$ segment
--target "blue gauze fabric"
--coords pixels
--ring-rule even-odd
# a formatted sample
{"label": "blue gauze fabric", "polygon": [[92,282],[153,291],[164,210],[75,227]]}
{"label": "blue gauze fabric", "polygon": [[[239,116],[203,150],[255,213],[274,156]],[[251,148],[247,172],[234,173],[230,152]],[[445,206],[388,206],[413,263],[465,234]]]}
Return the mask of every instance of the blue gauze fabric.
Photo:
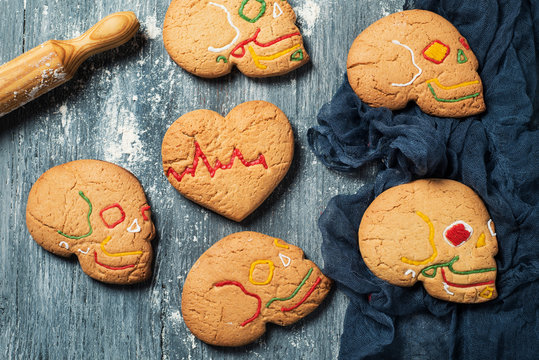
{"label": "blue gauze fabric", "polygon": [[[452,22],[467,39],[479,62],[487,111],[479,116],[462,119],[439,118],[426,115],[413,103],[402,111],[392,112],[383,108],[374,109],[362,103],[345,81],[332,100],[321,109],[318,116],[319,126],[309,129],[308,140],[311,148],[325,165],[334,170],[352,173],[373,162],[381,164],[374,182],[363,186],[356,195],[341,195],[332,199],[318,222],[322,233],[325,271],[349,297],[350,303],[346,312],[340,350],[340,359],[408,358],[413,359],[539,359],[539,218],[537,205],[539,177],[538,95],[539,4],[526,0],[451,1],[417,0],[414,7],[436,12]],[[430,177],[454,179],[471,187],[483,199],[496,226],[499,252],[496,258],[498,269],[497,281],[498,299],[481,304],[458,304],[442,301],[429,296],[420,283],[410,288],[393,286],[375,277],[364,264],[358,249],[357,232],[363,213],[376,196],[388,188],[420,178]]]}

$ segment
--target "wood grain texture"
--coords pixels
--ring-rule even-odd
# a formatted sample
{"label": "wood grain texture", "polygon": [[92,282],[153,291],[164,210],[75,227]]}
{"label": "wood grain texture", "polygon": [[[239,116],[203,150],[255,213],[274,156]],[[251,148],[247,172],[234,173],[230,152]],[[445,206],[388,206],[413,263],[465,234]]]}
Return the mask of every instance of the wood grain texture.
{"label": "wood grain texture", "polygon": [[16,58],[0,66],[0,117],[33,100],[71,79],[83,61],[91,56],[121,45],[125,43],[135,35],[139,27],[139,23],[134,13],[130,12],[118,12],[107,16],[77,38],[69,40],[50,40],[22,54]]}
{"label": "wood grain texture", "polygon": [[[172,62],[165,51],[160,31],[168,5],[167,0],[113,2],[104,0],[71,2],[51,0],[0,0],[0,63],[5,62],[51,38],[72,38],[108,14],[118,11],[134,11],[143,26],[135,39],[117,49],[93,57],[84,63],[71,81],[0,119],[0,330],[0,359],[71,359],[75,358],[132,359],[249,359],[256,358],[331,359],[337,356],[347,298],[339,291],[333,291],[320,308],[299,323],[287,328],[272,325],[258,343],[240,349],[224,349],[205,345],[191,335],[182,320],[180,310],[181,286],[190,267],[211,244],[232,232],[250,230],[276,236],[303,248],[308,257],[323,268],[317,220],[330,198],[338,194],[354,193],[372,174],[372,170],[349,176],[326,170],[307,147],[306,130],[315,124],[318,109],[330,99],[343,80],[349,46],[360,31],[385,14],[403,9],[403,0],[328,0],[290,0],[297,13],[311,62],[297,71],[278,78],[250,79],[236,72],[217,80],[206,80],[190,75]],[[121,287],[102,284],[86,276],[74,260],[67,260],[48,253],[32,240],[25,226],[24,214],[28,193],[33,182],[49,167],[84,157],[111,161],[130,170],[140,179],[150,202],[158,234],[154,244],[156,254],[152,280],[139,286]],[[295,157],[288,175],[261,207],[239,225],[184,199],[167,181],[161,167],[160,145],[167,128],[181,115],[199,108],[211,109],[224,115],[239,103],[258,99],[272,102],[286,112],[295,133]]]}

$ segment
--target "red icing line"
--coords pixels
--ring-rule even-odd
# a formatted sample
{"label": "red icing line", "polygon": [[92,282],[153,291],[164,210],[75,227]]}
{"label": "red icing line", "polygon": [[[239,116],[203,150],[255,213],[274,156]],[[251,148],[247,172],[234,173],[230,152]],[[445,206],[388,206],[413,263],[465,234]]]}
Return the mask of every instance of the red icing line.
{"label": "red icing line", "polygon": [[190,174],[194,178],[199,161],[199,158],[201,158],[209,172],[211,177],[213,177],[218,169],[226,170],[232,168],[236,156],[241,162],[244,166],[248,167],[261,164],[266,169],[268,168],[263,154],[259,155],[258,159],[251,161],[245,161],[243,156],[239,149],[234,149],[230,160],[227,165],[223,165],[220,160],[216,160],[214,168],[212,167],[197,142],[195,142],[195,155],[192,166],[185,169],[180,175],[171,167],[167,171],[167,177],[172,174],[179,183],[186,174]]}
{"label": "red icing line", "polygon": [[459,40],[463,46],[464,46],[466,50],[469,50],[470,48],[466,40],[462,37],[460,37]]}
{"label": "red icing line", "polygon": [[251,293],[247,291],[246,290],[242,284],[236,281],[225,281],[217,283],[213,286],[220,287],[227,285],[233,285],[239,287],[243,292],[243,293],[247,295],[255,298],[258,300],[258,304],[257,309],[254,315],[250,318],[246,320],[242,323],[241,324],[242,327],[256,319],[260,314],[261,310],[261,299],[258,295]]}
{"label": "red icing line", "polygon": [[[446,59],[450,52],[450,47],[444,44],[440,41],[439,40],[435,40],[433,41],[423,49],[422,53],[425,59],[426,59],[437,64],[440,64]],[[445,55],[440,61],[436,61],[435,59],[428,57],[425,53],[425,51],[433,45],[434,43],[438,43],[444,46],[448,49],[446,54]]]}
{"label": "red icing line", "polygon": [[148,205],[141,207],[141,212],[142,216],[145,221],[149,220],[148,216],[144,213],[148,210],[150,210],[151,207]]}
{"label": "red icing line", "polygon": [[129,268],[135,267],[135,265],[128,265],[120,267],[114,267],[103,264],[99,262],[98,263],[97,256],[97,252],[94,251],[94,259],[97,264],[108,269],[115,270],[121,270]]}
{"label": "red icing line", "polygon": [[[240,58],[244,56],[246,52],[245,47],[248,43],[253,42],[257,45],[261,47],[268,47],[286,39],[294,36],[298,36],[302,35],[298,32],[282,36],[271,41],[266,43],[262,43],[258,42],[257,37],[260,31],[260,28],[258,28],[253,36],[247,39],[235,46],[231,52],[231,55],[237,58]],[[236,54],[236,51],[241,48],[241,54]]]}
{"label": "red icing line", "polygon": [[456,224],[449,229],[446,233],[446,237],[453,245],[458,246],[467,240],[470,236],[470,232],[465,228],[464,224],[460,223]]}
{"label": "red icing line", "polygon": [[[100,211],[100,216],[103,222],[107,228],[111,229],[113,228],[125,220],[126,215],[124,211],[121,206],[117,203],[115,203],[105,208]],[[103,217],[103,212],[112,208],[114,208],[114,207],[118,208],[120,210],[122,217],[117,221],[111,225],[108,224]]]}
{"label": "red icing line", "polygon": [[315,289],[317,285],[321,282],[321,278],[319,276],[316,281],[310,289],[302,299],[296,304],[291,307],[287,308],[281,308],[281,312],[282,310],[284,312],[293,310],[301,305],[312,293]]}
{"label": "red icing line", "polygon": [[445,276],[444,268],[443,267],[441,268],[442,276],[443,280],[450,286],[460,288],[464,288],[480,286],[485,285],[494,284],[495,281],[494,280],[490,281],[472,284],[460,284],[452,283],[447,280]]}

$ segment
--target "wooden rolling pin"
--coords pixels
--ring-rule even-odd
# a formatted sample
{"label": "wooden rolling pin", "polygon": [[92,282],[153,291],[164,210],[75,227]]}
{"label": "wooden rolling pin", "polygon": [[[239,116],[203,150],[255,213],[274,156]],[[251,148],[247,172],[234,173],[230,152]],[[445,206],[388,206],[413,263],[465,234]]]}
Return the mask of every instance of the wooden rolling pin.
{"label": "wooden rolling pin", "polygon": [[50,40],[21,55],[0,67],[0,117],[10,112],[71,79],[84,60],[93,55],[116,47],[125,43],[135,35],[139,27],[138,20],[133,12],[118,12],[110,15],[101,20],[81,36],[71,40]]}

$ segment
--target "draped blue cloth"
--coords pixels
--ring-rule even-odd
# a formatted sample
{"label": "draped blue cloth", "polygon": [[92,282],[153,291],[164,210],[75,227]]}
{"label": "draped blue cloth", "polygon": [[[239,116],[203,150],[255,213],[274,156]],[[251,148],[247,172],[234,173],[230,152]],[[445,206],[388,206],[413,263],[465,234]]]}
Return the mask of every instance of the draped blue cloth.
{"label": "draped blue cloth", "polygon": [[[479,62],[487,111],[478,116],[461,119],[442,118],[425,115],[414,103],[400,111],[368,107],[358,98],[345,80],[330,103],[323,106],[318,115],[319,125],[308,130],[308,141],[315,154],[328,168],[352,174],[373,161],[381,165],[375,180],[365,185],[354,195],[339,195],[331,200],[318,222],[322,234],[325,271],[349,297],[350,304],[346,312],[340,350],[340,359],[408,358],[413,359],[539,359],[539,216],[538,212],[539,160],[538,112],[539,100],[537,93],[539,66],[539,3],[529,0],[510,0],[450,1],[416,0],[414,7],[435,12],[452,22],[467,39]],[[498,298],[482,304],[456,304],[436,299],[428,295],[420,283],[411,288],[393,286],[377,278],[368,270],[359,253],[356,233],[364,211],[376,196],[388,188],[420,178],[452,178],[469,186],[483,199],[496,226],[499,252],[496,258],[498,269],[497,282]]]}

